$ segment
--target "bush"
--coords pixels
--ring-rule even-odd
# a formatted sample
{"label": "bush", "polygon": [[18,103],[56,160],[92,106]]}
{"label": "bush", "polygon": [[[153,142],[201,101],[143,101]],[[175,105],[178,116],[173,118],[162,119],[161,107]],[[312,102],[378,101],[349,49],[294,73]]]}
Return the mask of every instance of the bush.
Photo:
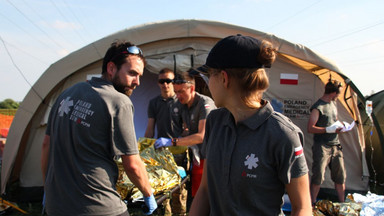
{"label": "bush", "polygon": [[17,102],[11,99],[5,99],[4,101],[0,102],[0,109],[18,109],[19,105],[20,105],[19,102]]}

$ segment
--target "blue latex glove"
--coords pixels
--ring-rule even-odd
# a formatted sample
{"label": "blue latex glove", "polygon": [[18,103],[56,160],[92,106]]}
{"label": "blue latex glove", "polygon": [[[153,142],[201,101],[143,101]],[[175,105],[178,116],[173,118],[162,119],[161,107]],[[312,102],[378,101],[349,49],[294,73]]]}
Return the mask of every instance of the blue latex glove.
{"label": "blue latex glove", "polygon": [[172,146],[172,140],[170,138],[166,138],[163,137],[159,138],[155,141],[154,145],[156,149],[162,147]]}
{"label": "blue latex glove", "polygon": [[182,167],[178,167],[178,172],[182,180],[183,179],[186,177],[186,173],[184,168]]}
{"label": "blue latex glove", "polygon": [[144,201],[147,208],[145,208],[146,210],[147,211],[143,213],[146,215],[150,215],[156,210],[158,206],[153,194],[150,195],[152,196],[146,197],[144,195]]}

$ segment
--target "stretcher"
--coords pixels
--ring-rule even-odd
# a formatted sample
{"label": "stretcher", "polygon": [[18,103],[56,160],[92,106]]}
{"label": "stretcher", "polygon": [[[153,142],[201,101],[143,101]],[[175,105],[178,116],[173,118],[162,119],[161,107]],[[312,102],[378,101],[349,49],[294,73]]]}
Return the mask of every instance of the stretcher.
{"label": "stretcher", "polygon": [[[156,202],[158,206],[158,209],[160,209],[163,203],[166,199],[171,198],[173,193],[179,189],[182,185],[187,183],[190,179],[190,177],[188,174],[181,182],[180,184],[175,186],[170,189],[159,194],[155,195]],[[143,211],[143,212],[147,212],[148,210],[143,200],[142,199],[134,201],[131,199],[127,200],[126,199],[128,209],[131,211],[133,209],[139,209]]]}

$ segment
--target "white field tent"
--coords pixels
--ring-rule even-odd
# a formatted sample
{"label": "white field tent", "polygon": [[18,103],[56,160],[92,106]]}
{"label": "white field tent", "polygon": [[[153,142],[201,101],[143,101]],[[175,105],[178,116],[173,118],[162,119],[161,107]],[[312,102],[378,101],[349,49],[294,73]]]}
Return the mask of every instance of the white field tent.
{"label": "white field tent", "polygon": [[[197,67],[205,63],[206,56],[217,41],[229,35],[240,34],[271,41],[279,52],[277,60],[268,71],[270,79],[270,87],[264,95],[266,99],[270,100],[276,109],[291,118],[293,122],[301,128],[305,135],[304,151],[310,168],[312,164],[312,151],[313,135],[307,133],[306,127],[309,115],[309,108],[324,93],[324,84],[331,77],[342,82],[345,87],[339,98],[338,109],[340,119],[350,123],[355,120],[360,121],[356,92],[360,93],[350,80],[342,74],[335,64],[302,45],[289,42],[274,35],[247,28],[214,21],[196,20],[175,20],[164,22],[150,23],[126,29],[103,38],[72,53],[50,66],[33,86],[20,105],[10,129],[4,154],[1,175],[1,194],[6,195],[7,190],[13,182],[18,182],[20,199],[25,200],[34,198],[32,191],[40,191],[40,197],[43,183],[40,168],[41,148],[46,127],[48,114],[52,105],[59,94],[65,89],[78,82],[85,81],[87,77],[101,74],[102,58],[111,43],[117,39],[130,41],[141,47],[148,62],[141,84],[134,92],[131,98],[135,107],[135,122],[137,137],[143,137],[147,122],[147,106],[150,99],[159,94],[159,89],[157,83],[157,72],[166,66],[179,72],[187,70],[191,67]],[[351,131],[340,136],[343,147],[348,178],[346,182],[346,190],[366,192],[368,188],[368,171],[365,159],[365,146],[363,128],[359,125]],[[333,185],[328,174],[322,188],[332,189]],[[295,80],[289,84],[284,84],[283,78],[287,78]]]}

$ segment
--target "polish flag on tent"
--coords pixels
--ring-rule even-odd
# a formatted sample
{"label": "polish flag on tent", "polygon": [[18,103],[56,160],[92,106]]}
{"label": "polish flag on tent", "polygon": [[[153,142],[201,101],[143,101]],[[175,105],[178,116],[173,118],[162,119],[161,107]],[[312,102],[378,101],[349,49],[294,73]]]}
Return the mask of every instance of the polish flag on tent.
{"label": "polish flag on tent", "polygon": [[285,73],[281,73],[280,76],[280,84],[294,85],[298,85],[298,74],[291,74]]}

